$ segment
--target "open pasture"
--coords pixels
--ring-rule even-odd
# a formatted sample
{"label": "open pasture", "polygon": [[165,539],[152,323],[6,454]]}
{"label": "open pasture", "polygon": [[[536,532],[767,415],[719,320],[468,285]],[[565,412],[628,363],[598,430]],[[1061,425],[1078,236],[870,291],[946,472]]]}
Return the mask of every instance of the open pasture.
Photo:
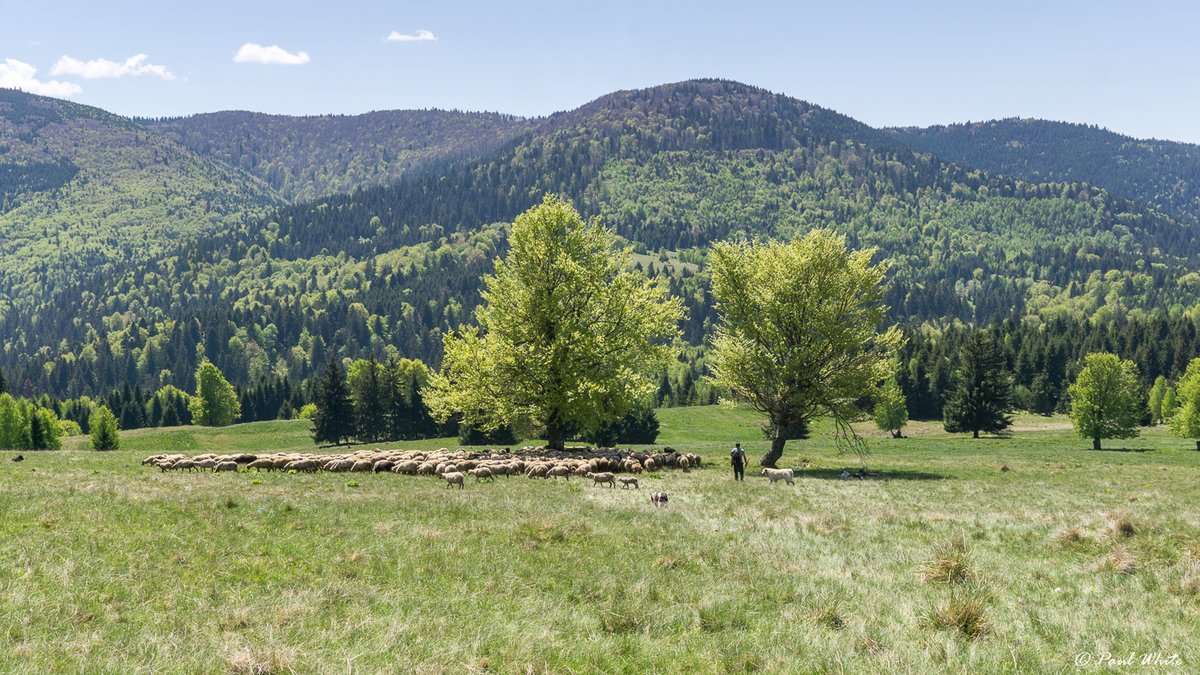
{"label": "open pasture", "polygon": [[[867,466],[879,479],[840,480],[841,468],[859,466],[856,458],[838,455],[820,425],[808,441],[790,442],[781,466],[797,467],[795,487],[752,475],[734,484],[724,458],[731,443],[741,439],[754,460],[767,446],[746,410],[712,407],[663,410],[660,442],[706,458],[701,471],[643,473],[640,491],[513,477],[447,490],[434,478],[390,474],[164,473],[138,463],[150,453],[313,451],[303,423],[279,422],[210,429],[145,430],[122,435],[122,451],[95,454],[77,443],[60,452],[26,453],[24,463],[0,462],[0,670],[7,672],[745,672],[1061,672],[1075,669],[1076,659],[1160,655],[1157,672],[1194,672],[1200,665],[1196,634],[1200,615],[1200,454],[1158,428],[1096,453],[1059,418],[1020,417],[1013,439],[949,437],[936,424],[912,423],[900,441],[873,434]],[[455,444],[447,439],[385,446],[428,449]],[[654,508],[648,496],[659,489],[671,495],[668,508]]]}

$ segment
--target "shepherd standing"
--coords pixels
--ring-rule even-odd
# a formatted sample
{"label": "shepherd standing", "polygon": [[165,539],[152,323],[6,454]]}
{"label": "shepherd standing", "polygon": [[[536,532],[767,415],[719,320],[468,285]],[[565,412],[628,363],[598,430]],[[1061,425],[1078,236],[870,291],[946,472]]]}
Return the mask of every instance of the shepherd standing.
{"label": "shepherd standing", "polygon": [[740,481],[744,480],[744,469],[746,462],[746,455],[739,441],[731,451],[731,463],[734,473],[735,481]]}

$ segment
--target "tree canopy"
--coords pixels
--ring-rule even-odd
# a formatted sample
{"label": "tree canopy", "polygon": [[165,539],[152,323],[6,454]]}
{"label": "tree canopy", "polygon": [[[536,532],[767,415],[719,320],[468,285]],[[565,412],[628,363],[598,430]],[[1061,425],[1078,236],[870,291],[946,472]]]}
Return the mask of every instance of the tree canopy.
{"label": "tree canopy", "polygon": [[[1200,356],[1190,361],[1183,376],[1174,390],[1168,390],[1164,397],[1164,413],[1166,415],[1169,401],[1170,411],[1169,421],[1172,432],[1178,436],[1185,438],[1200,439]],[[1200,449],[1200,440],[1197,440],[1197,449]]]}
{"label": "tree canopy", "polygon": [[900,438],[902,429],[907,423],[909,415],[904,394],[894,379],[889,379],[877,391],[874,397],[875,403],[873,419],[877,427],[881,430],[890,432],[894,438]]}
{"label": "tree canopy", "polygon": [[489,431],[505,425],[542,428],[550,447],[561,448],[568,427],[587,433],[623,416],[656,390],[656,376],[675,351],[683,309],[678,299],[668,299],[664,288],[630,269],[630,250],[617,248],[614,235],[596,219],[585,221],[568,201],[548,195],[541,204],[520,215],[512,226],[507,257],[495,262],[495,273],[484,277],[483,303],[475,311],[476,326],[465,326],[445,336],[442,368],[430,381],[426,400],[437,418],[445,420],[458,414],[464,423]]}
{"label": "tree canopy", "polygon": [[712,289],[720,319],[712,344],[710,363],[713,381],[767,416],[773,445],[761,464],[773,467],[782,455],[786,441],[816,417],[831,416],[838,428],[838,437],[861,449],[863,445],[848,425],[860,412],[855,401],[871,392],[877,382],[893,375],[893,356],[904,340],[896,327],[879,331],[886,314],[882,283],[888,265],[870,263],[876,249],[850,251],[843,236],[821,228],[789,242],[754,243],[743,241],[718,243],[711,252]]}
{"label": "tree canopy", "polygon": [[1102,352],[1086,355],[1083,367],[1075,381],[1068,389],[1071,404],[1070,417],[1080,437],[1093,439],[1093,449],[1100,450],[1102,439],[1117,438],[1131,438],[1138,435],[1138,425],[1144,413],[1137,370],[1131,361],[1119,359],[1115,354]]}

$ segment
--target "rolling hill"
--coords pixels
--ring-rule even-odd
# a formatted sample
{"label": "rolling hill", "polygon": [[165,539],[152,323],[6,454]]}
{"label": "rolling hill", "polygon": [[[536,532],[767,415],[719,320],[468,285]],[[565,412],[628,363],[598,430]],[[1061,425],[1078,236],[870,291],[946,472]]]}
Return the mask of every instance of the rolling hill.
{"label": "rolling hill", "polygon": [[1032,119],[1014,118],[977,123],[888,130],[898,139],[914,148],[956,163],[1035,182],[1087,182],[1193,223],[1200,223],[1200,146],[1169,141],[1136,139],[1093,126]]}
{"label": "rolling hill", "polygon": [[534,126],[536,121],[500,114],[426,110],[396,110],[355,115],[289,116],[237,111],[218,112],[179,118],[137,120],[147,127],[163,133],[196,152],[240,168],[262,179],[287,201],[301,202],[336,193],[352,192],[355,188],[388,184],[407,171],[461,157],[482,155]]}
{"label": "rolling hill", "polygon": [[[570,197],[587,215],[598,215],[644,254],[690,311],[684,334],[692,346],[701,344],[713,319],[702,266],[707,245],[724,237],[787,236],[819,226],[840,230],[857,246],[876,246],[892,263],[888,300],[895,319],[906,323],[989,322],[1008,316],[1097,322],[1143,316],[1192,316],[1200,284],[1195,268],[1200,247],[1191,224],[1084,182],[1033,182],[956,164],[909,146],[893,132],[877,130],[820,106],[734,82],[699,80],[610,94],[577,109],[536,121],[483,154],[427,163],[389,183],[281,207],[262,218],[234,223],[152,260],[130,258],[121,270],[86,278],[38,300],[34,311],[11,314],[0,323],[4,343],[0,364],[33,390],[78,395],[130,381],[149,389],[169,383],[187,387],[198,357],[208,355],[234,382],[249,383],[272,377],[305,378],[331,354],[405,356],[439,362],[441,334],[468,318],[478,299],[478,279],[504,247],[504,224],[550,191]],[[295,156],[327,167],[319,157],[292,149]]]}

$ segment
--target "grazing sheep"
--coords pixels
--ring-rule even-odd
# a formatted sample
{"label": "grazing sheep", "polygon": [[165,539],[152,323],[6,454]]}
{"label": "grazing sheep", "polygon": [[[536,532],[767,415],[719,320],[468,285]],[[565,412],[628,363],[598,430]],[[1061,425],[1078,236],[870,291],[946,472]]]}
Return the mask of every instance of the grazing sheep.
{"label": "grazing sheep", "polygon": [[179,460],[173,464],[170,468],[174,470],[187,470],[190,472],[195,470],[195,466],[193,461],[185,459],[183,460]]}
{"label": "grazing sheep", "polygon": [[214,459],[208,458],[210,459],[204,459],[197,461],[193,460],[194,462],[194,466],[198,469],[213,469],[217,466],[218,462]]}
{"label": "grazing sheep", "polygon": [[435,475],[435,465],[428,461],[420,464],[417,470],[417,475]]}
{"label": "grazing sheep", "polygon": [[288,471],[306,472],[315,473],[320,465],[314,460],[306,459],[304,460],[295,460],[285,465],[284,469]]}
{"label": "grazing sheep", "polygon": [[446,487],[448,488],[452,485],[458,485],[460,489],[464,489],[464,474],[457,472],[448,472],[441,475],[441,477],[446,481]]}
{"label": "grazing sheep", "polygon": [[794,477],[792,469],[781,469],[763,468],[761,475],[768,477],[771,485],[781,480],[785,481],[789,485],[794,485]]}
{"label": "grazing sheep", "polygon": [[375,462],[373,466],[373,471],[376,473],[384,472],[392,470],[396,463],[393,460],[382,459]]}
{"label": "grazing sheep", "polygon": [[687,472],[690,466],[690,459],[686,456],[680,456],[678,460],[678,466],[685,472]]}
{"label": "grazing sheep", "polygon": [[630,464],[629,472],[635,474],[635,475],[643,473],[643,467],[641,463],[635,460]]}
{"label": "grazing sheep", "polygon": [[659,467],[653,458],[647,458],[644,464],[645,471],[652,472],[654,471]]}
{"label": "grazing sheep", "polygon": [[352,472],[371,472],[373,469],[373,462],[369,460],[363,459],[352,463],[350,470]]}
{"label": "grazing sheep", "polygon": [[219,472],[230,471],[237,472],[238,470],[238,463],[231,461],[223,461],[218,463],[213,467],[212,472]]}
{"label": "grazing sheep", "polygon": [[635,477],[629,477],[627,478],[621,478],[619,479],[623,486],[623,489],[627,489],[631,485],[636,489],[640,489],[638,479]]}
{"label": "grazing sheep", "polygon": [[275,460],[268,458],[260,458],[248,464],[246,469],[255,469],[257,473],[266,468],[269,472],[275,470]]}
{"label": "grazing sheep", "polygon": [[668,503],[668,496],[666,492],[655,492],[650,497],[650,501],[657,507],[665,507]]}
{"label": "grazing sheep", "polygon": [[495,477],[490,469],[486,467],[480,467],[468,470],[467,474],[474,476],[478,483],[485,479],[488,479],[494,482],[495,481]]}
{"label": "grazing sheep", "polygon": [[569,467],[561,465],[550,468],[546,473],[546,478],[556,478],[560,476],[569,481],[569,476],[571,472]]}
{"label": "grazing sheep", "polygon": [[615,488],[615,477],[613,473],[607,472],[599,472],[597,473],[589,473],[588,476],[594,480],[593,486],[600,484],[606,483]]}

